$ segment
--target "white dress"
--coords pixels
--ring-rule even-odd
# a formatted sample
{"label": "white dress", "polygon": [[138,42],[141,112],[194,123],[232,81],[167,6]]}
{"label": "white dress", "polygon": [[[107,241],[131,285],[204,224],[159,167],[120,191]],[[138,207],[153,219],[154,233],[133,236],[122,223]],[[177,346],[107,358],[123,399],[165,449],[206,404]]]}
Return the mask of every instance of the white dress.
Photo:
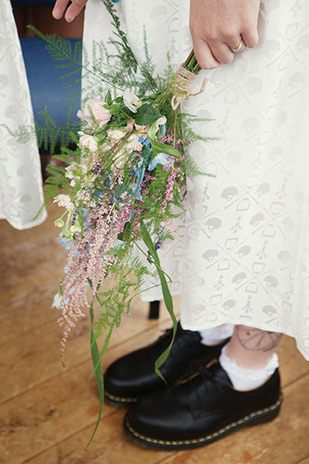
{"label": "white dress", "polygon": [[[307,133],[309,129],[309,2],[305,0],[264,0],[261,5],[259,24],[260,41],[256,48],[235,56],[233,63],[214,70],[202,72],[196,85],[197,90],[205,75],[209,80],[205,93],[185,103],[184,110],[212,120],[194,128],[205,135],[217,138],[208,143],[199,142],[191,146],[190,154],[203,171],[216,175],[215,178],[200,176],[188,180],[188,205],[185,223],[178,228],[178,239],[162,252],[163,268],[173,275],[173,293],[181,294],[181,321],[184,328],[194,330],[213,327],[225,323],[242,324],[270,331],[281,332],[294,337],[302,354],[309,360],[309,145]],[[160,71],[166,66],[166,51],[169,50],[175,69],[185,59],[192,47],[188,25],[189,15],[189,1],[177,0],[119,0],[117,8],[132,47],[139,58],[143,57],[143,27],[146,26],[150,52]],[[86,11],[85,44],[90,51],[92,40],[105,40],[112,35],[108,16],[99,0],[90,0]],[[148,293],[149,300],[161,298],[157,291]]]}
{"label": "white dress", "polygon": [[0,151],[0,219],[6,219],[15,229],[26,229],[42,223],[46,217],[45,208],[35,221],[32,220],[36,215],[43,202],[42,189],[42,181],[39,155],[35,135],[25,144],[19,143],[16,138],[8,133],[7,129],[1,126],[6,125],[11,131],[16,132],[19,125],[33,126],[33,116],[28,85],[19,41],[13,16],[10,0],[1,0],[0,5],[0,133],[1,138]]}

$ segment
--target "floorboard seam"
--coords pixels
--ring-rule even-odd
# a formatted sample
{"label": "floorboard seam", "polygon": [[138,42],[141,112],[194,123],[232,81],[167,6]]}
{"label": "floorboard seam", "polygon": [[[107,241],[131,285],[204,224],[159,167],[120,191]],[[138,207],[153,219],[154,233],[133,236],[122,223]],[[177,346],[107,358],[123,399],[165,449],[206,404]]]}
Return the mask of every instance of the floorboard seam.
{"label": "floorboard seam", "polygon": [[282,389],[283,391],[291,386],[297,382],[308,376],[309,376],[309,371],[303,374],[291,381],[283,385],[282,384]]}
{"label": "floorboard seam", "polygon": [[[20,462],[20,464],[26,464],[30,462],[34,459],[38,457],[48,451],[54,448],[82,432],[90,428],[95,427],[97,420],[96,420],[89,424],[88,424],[84,427],[80,429],[60,440],[36,454],[32,456],[24,461]],[[108,414],[102,418],[102,422],[106,419],[120,412],[118,411],[120,410],[115,410]],[[89,434],[89,439],[91,435],[92,434]]]}
{"label": "floorboard seam", "polygon": [[[38,388],[48,382],[67,373],[84,365],[85,364],[90,362],[90,359],[79,362],[69,367],[65,367],[65,372],[59,374],[59,373],[47,378],[43,381],[36,384],[11,397],[4,400],[0,401],[0,407],[17,399],[23,395],[34,389]],[[137,338],[137,336],[141,336],[150,331],[155,329],[150,328],[145,330],[141,330],[138,334],[133,335],[120,342],[109,349],[111,351],[118,348],[122,345],[131,341]]]}
{"label": "floorboard seam", "polygon": [[296,461],[298,462],[294,464],[301,464],[307,461],[308,463],[308,459],[309,455],[308,455],[300,461]]}

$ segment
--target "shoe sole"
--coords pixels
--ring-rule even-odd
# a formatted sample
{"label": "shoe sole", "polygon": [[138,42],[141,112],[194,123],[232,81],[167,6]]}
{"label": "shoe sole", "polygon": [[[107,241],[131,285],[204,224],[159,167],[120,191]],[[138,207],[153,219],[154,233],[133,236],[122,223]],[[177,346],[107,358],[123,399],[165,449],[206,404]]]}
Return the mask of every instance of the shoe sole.
{"label": "shoe sole", "polygon": [[111,394],[105,391],[104,393],[105,397],[105,402],[109,405],[118,409],[122,409],[128,406],[137,402],[139,398],[132,398],[118,397]]}
{"label": "shoe sole", "polygon": [[276,418],[279,413],[283,398],[281,394],[279,398],[272,406],[250,413],[243,418],[228,425],[211,434],[199,438],[188,440],[161,440],[145,436],[135,431],[129,422],[128,415],[125,416],[124,421],[124,427],[129,436],[136,444],[145,448],[153,449],[176,450],[192,449],[204,446],[209,443],[221,438],[226,435],[235,431],[239,428],[247,426],[253,426],[269,422]]}

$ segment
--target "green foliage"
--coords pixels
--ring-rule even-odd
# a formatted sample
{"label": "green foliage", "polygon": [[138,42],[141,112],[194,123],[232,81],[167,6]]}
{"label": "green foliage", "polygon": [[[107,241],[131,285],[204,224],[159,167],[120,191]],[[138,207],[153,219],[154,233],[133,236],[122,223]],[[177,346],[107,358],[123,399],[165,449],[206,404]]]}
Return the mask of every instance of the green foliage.
{"label": "green foliage", "polygon": [[[70,78],[81,71],[89,83],[89,88],[83,90],[87,98],[105,99],[105,108],[111,112],[111,120],[102,128],[91,112],[91,125],[81,124],[84,131],[97,144],[92,152],[86,148],[79,149],[76,131],[81,127],[71,122],[71,113],[64,128],[59,128],[56,123],[48,114],[47,107],[43,112],[45,120],[44,127],[36,126],[39,142],[55,151],[59,138],[62,145],[61,152],[53,157],[70,165],[68,169],[56,166],[48,166],[49,177],[45,189],[45,203],[61,193],[68,195],[71,202],[70,208],[63,215],[67,214],[67,220],[62,237],[76,241],[79,245],[86,236],[87,227],[94,236],[98,226],[111,210],[116,213],[128,207],[123,196],[130,199],[130,208],[127,221],[120,235],[117,228],[113,240],[120,243],[119,248],[115,245],[102,257],[101,247],[97,248],[99,256],[99,281],[94,290],[89,280],[94,296],[90,311],[91,323],[91,354],[100,397],[99,419],[101,415],[104,393],[100,360],[107,348],[114,328],[119,326],[124,312],[129,312],[131,301],[150,272],[148,267],[137,258],[132,258],[132,249],[136,246],[153,264],[153,270],[158,273],[165,303],[174,324],[173,340],[176,332],[177,323],[173,310],[173,304],[168,285],[169,278],[161,267],[155,244],[174,238],[169,229],[161,225],[182,214],[184,210],[181,191],[186,171],[193,175],[203,174],[189,157],[185,156],[189,143],[198,140],[207,140],[194,132],[191,127],[192,123],[207,121],[189,114],[182,114],[180,106],[175,110],[171,104],[174,95],[173,72],[169,59],[166,71],[160,76],[155,74],[155,68],[148,51],[146,36],[144,31],[145,61],[139,63],[129,45],[126,35],[122,30],[114,5],[110,0],[102,0],[111,17],[115,32],[108,45],[95,42],[90,60],[86,50],[83,56],[80,47],[72,49],[71,44],[65,40],[35,32],[46,41],[49,53],[64,72],[63,79]],[[125,105],[120,92],[127,88],[136,93],[143,103],[136,113],[132,113]],[[174,167],[169,160],[163,168],[160,163],[153,171],[147,170],[150,161],[160,152],[174,158]],[[164,115],[167,119],[166,128],[168,138],[161,140],[155,122]],[[86,255],[76,254],[78,268],[96,239],[88,242],[81,252]],[[133,135],[136,143],[141,138],[144,144],[143,148],[125,150]],[[166,359],[171,348],[172,342],[156,363],[156,372],[161,376],[159,369]],[[89,226],[85,217],[98,207],[101,217],[95,217],[95,223]],[[112,140],[109,129],[120,129],[119,140]],[[143,240],[148,252],[148,256],[140,248],[138,240]],[[76,223],[72,222],[73,213],[81,232],[75,235]],[[20,128],[20,139],[27,136],[26,129]],[[190,62],[191,69],[196,71],[196,62],[193,58]],[[99,337],[103,337],[103,346],[99,349],[97,343]],[[149,126],[141,132],[135,125]],[[105,280],[112,282],[112,287],[105,288]],[[138,189],[143,189],[142,199],[138,199]],[[74,282],[73,272],[66,277]],[[105,210],[102,214],[100,207],[103,203]],[[118,170],[122,174],[117,176],[113,173]],[[94,316],[94,301],[97,307]],[[85,265],[81,274],[87,270]]]}
{"label": "green foliage", "polygon": [[145,103],[138,109],[136,115],[134,115],[135,122],[139,125],[143,126],[144,125],[152,125],[161,115],[153,106],[147,103]]}

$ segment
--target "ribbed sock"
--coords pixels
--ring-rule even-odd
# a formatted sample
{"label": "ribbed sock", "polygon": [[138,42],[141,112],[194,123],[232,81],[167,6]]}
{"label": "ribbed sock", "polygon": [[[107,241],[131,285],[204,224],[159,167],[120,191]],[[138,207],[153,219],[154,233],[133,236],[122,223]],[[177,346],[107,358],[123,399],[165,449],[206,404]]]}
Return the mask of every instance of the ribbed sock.
{"label": "ribbed sock", "polygon": [[227,338],[232,336],[234,329],[234,325],[230,324],[224,324],[217,327],[206,329],[200,330],[199,332],[202,338],[201,341],[202,344],[210,346],[218,344],[221,341]]}
{"label": "ribbed sock", "polygon": [[279,362],[278,357],[275,352],[269,362],[261,369],[250,369],[239,366],[232,358],[227,355],[227,350],[228,344],[223,347],[219,360],[221,365],[228,375],[235,389],[243,391],[246,390],[251,390],[256,388],[263,384],[267,379],[270,376],[274,373],[275,369],[279,366]]}

